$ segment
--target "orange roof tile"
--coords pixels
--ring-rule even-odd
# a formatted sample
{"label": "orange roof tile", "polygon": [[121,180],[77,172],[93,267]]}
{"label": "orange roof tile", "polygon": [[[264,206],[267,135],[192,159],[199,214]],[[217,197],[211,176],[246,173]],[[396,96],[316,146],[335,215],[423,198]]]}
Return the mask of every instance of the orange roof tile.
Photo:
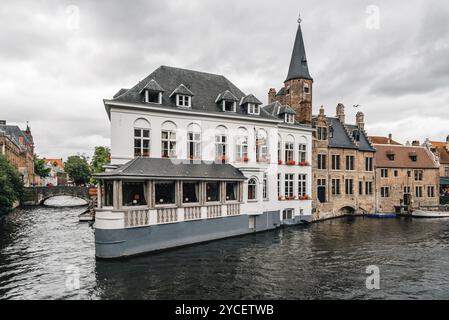
{"label": "orange roof tile", "polygon": [[45,158],[44,160],[46,164],[50,164],[54,166],[58,167],[62,169],[64,169],[64,164],[62,159],[47,159]]}
{"label": "orange roof tile", "polygon": [[[434,161],[432,153],[424,147],[416,146],[388,145],[381,144],[376,144],[375,147],[377,151],[375,155],[376,166],[382,168],[401,168],[424,169],[434,169],[438,168],[437,164]],[[387,156],[389,154],[394,154],[394,160],[390,160]],[[412,161],[412,155],[416,155],[416,161]]]}
{"label": "orange roof tile", "polygon": [[449,164],[449,150],[446,148],[447,144],[448,143],[444,142],[431,141],[432,146],[436,148],[439,154],[440,162],[440,163],[445,164]]}
{"label": "orange roof tile", "polygon": [[392,139],[390,144],[389,142],[389,138],[388,137],[378,136],[369,136],[370,139],[373,144],[386,144],[397,145],[401,145],[401,144],[393,140]]}

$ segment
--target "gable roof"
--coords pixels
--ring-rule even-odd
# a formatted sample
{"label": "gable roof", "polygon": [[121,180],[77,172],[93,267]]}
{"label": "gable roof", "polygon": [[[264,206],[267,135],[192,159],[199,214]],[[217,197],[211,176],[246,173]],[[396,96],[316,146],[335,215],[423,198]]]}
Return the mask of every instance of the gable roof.
{"label": "gable roof", "polygon": [[224,180],[246,180],[246,178],[240,170],[229,164],[209,163],[202,161],[179,160],[156,158],[147,158],[139,157],[130,161],[117,169],[95,175],[95,176],[104,178],[111,177],[132,177],[151,178],[165,180],[169,177],[175,179]]}
{"label": "gable roof", "polygon": [[345,125],[349,130],[351,132],[357,131],[359,135],[359,139],[356,143],[360,151],[375,151],[369,140],[369,139],[366,135],[364,130],[362,130],[356,125],[345,124]]}
{"label": "gable roof", "polygon": [[33,143],[32,139],[31,141],[31,136],[29,136],[22,131],[19,126],[13,125],[0,125],[0,132],[4,132],[9,138],[13,143],[20,147],[22,146],[20,143],[20,137],[23,137],[24,141],[24,144],[29,145]]}
{"label": "gable roof", "polygon": [[[170,98],[171,93],[177,89],[182,83],[190,91],[195,94],[191,102],[191,108],[186,112],[195,111],[207,113],[223,113],[223,110],[216,103],[217,96],[222,93],[228,91],[239,100],[247,96],[243,92],[226,78],[220,75],[166,66],[160,66],[144,79],[121,95],[115,97],[112,101],[119,102],[147,105],[158,108],[177,108],[175,99]],[[145,86],[152,78],[165,90],[162,95],[162,104],[145,103],[143,95],[139,93]],[[279,120],[265,112],[260,112],[260,115],[248,115],[242,107],[237,107],[236,113],[254,119],[260,119]]]}
{"label": "gable roof", "polygon": [[[438,169],[438,167],[434,160],[433,156],[427,148],[419,146],[388,145],[380,144],[375,145],[377,151],[375,155],[376,166],[382,168],[400,168],[423,169]],[[390,160],[387,156],[390,152],[395,154],[394,160]],[[410,155],[413,154],[417,156],[417,161],[412,161]]]}
{"label": "gable roof", "polygon": [[397,145],[401,145],[399,142],[392,140],[390,142],[388,137],[378,136],[369,136],[369,137],[373,144],[388,144]]}
{"label": "gable roof", "polygon": [[438,151],[439,155],[439,159],[440,163],[445,164],[449,164],[449,151],[447,148],[447,144],[448,143],[444,142],[431,141],[432,146]]}
{"label": "gable roof", "polygon": [[242,99],[241,105],[247,104],[245,103],[250,103],[260,105],[263,103],[252,94],[250,94],[246,96]]}
{"label": "gable roof", "polygon": [[298,23],[298,27],[293,48],[289,69],[287,77],[285,81],[296,79],[306,79],[313,80],[309,73],[307,60],[305,51],[305,47],[300,23]]}
{"label": "gable roof", "polygon": [[147,90],[159,92],[164,92],[164,89],[153,79],[151,79],[145,86],[142,90]]}
{"label": "gable roof", "polygon": [[169,97],[171,97],[175,95],[176,94],[192,96],[194,96],[194,95],[184,84],[180,84],[170,95]]}
{"label": "gable roof", "polygon": [[236,102],[240,100],[233,94],[228,90],[227,90],[224,92],[219,94],[216,101],[219,102],[223,100],[229,101],[233,101]]}

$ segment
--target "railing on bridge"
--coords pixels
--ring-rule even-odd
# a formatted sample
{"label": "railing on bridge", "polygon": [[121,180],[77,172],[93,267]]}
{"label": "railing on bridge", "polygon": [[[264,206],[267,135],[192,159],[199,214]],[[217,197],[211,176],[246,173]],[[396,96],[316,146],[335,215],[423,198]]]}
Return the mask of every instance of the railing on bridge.
{"label": "railing on bridge", "polygon": [[46,200],[53,197],[60,196],[70,196],[83,199],[89,202],[94,196],[92,190],[93,188],[77,186],[52,186],[50,187],[29,187],[25,188],[24,193],[22,204],[27,205],[40,205]]}

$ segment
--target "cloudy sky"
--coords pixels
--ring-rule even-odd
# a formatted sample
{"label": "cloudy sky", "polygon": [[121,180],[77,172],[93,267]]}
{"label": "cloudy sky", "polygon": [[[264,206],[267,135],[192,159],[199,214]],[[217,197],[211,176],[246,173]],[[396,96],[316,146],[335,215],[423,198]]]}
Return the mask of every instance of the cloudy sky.
{"label": "cloudy sky", "polygon": [[[109,145],[109,122],[102,103],[102,98],[110,98],[121,88],[129,88],[162,64],[222,74],[247,93],[253,93],[265,103],[269,87],[280,88],[286,76],[297,25],[297,12],[301,11],[302,25],[310,71],[314,79],[314,114],[322,104],[329,115],[335,115],[335,106],[340,102],[346,105],[347,119],[353,121],[355,113],[361,109],[365,114],[368,132],[372,135],[387,135],[390,131],[397,141],[430,138],[443,141],[449,132],[449,1],[389,1],[331,0],[321,1],[291,0],[284,1],[238,0],[217,1],[209,0],[72,1],[2,0],[0,6],[0,119],[23,126],[30,121],[39,155],[47,157],[64,157],[78,153],[91,154],[95,145]],[[362,105],[359,109],[352,108],[356,104]]]}

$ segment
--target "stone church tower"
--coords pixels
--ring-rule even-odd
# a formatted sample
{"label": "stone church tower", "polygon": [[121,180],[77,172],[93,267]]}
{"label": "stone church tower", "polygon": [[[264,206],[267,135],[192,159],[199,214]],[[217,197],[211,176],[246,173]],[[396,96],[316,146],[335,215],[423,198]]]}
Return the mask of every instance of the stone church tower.
{"label": "stone church tower", "polygon": [[273,88],[270,89],[268,95],[268,102],[271,103],[277,101],[284,105],[289,105],[296,113],[296,121],[305,124],[311,124],[312,120],[312,90],[313,80],[309,73],[307,60],[305,51],[305,47],[301,27],[301,20],[298,18],[298,26],[290,64],[288,74],[283,86],[278,92]]}

